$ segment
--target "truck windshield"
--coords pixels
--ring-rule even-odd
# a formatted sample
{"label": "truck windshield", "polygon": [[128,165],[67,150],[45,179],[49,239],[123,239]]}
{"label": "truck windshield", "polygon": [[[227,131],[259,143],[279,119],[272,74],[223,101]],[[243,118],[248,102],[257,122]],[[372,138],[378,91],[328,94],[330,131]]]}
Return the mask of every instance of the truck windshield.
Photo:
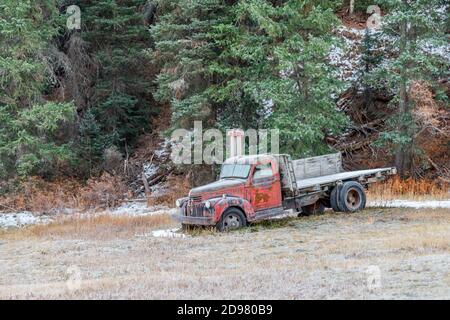
{"label": "truck windshield", "polygon": [[246,164],[224,164],[222,167],[221,171],[220,178],[244,178],[244,179],[248,177],[250,169],[250,165]]}

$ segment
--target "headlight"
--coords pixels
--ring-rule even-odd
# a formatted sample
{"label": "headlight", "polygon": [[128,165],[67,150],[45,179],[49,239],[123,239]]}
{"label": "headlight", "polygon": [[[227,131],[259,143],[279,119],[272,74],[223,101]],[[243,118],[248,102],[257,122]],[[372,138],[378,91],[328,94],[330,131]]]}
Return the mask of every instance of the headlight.
{"label": "headlight", "polygon": [[211,206],[211,205],[210,201],[206,201],[205,204],[205,206],[208,210]]}
{"label": "headlight", "polygon": [[179,198],[178,200],[177,198],[176,202],[176,206],[179,207],[181,207],[182,203]]}

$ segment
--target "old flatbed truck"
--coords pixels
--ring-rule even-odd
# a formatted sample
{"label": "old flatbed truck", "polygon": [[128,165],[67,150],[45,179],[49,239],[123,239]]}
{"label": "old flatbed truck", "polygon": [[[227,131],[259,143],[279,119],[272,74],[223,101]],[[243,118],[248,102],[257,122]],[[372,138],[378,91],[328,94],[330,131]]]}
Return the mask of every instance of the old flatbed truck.
{"label": "old flatbed truck", "polygon": [[238,156],[227,159],[222,166],[219,180],[206,185],[191,189],[188,197],[177,199],[176,204],[179,209],[174,218],[181,222],[183,226],[194,225],[206,225],[215,226],[221,231],[244,227],[249,223],[270,218],[282,214],[291,209],[301,215],[309,215],[323,212],[326,206],[337,212],[352,212],[364,209],[366,204],[365,188],[371,183],[383,180],[389,175],[396,175],[396,168],[392,167],[353,171],[343,171],[342,166],[342,159],[340,153],[326,155],[296,160],[291,160],[290,156],[285,154],[273,155],[268,154],[262,155]]}

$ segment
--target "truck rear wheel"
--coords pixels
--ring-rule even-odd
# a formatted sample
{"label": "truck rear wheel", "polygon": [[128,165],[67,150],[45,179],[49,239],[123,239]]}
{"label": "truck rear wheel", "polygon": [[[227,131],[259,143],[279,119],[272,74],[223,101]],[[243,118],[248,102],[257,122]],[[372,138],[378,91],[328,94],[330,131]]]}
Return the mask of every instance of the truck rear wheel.
{"label": "truck rear wheel", "polygon": [[230,208],[223,214],[219,223],[217,226],[218,230],[222,232],[222,231],[226,231],[238,229],[246,226],[247,222],[245,217],[243,213],[238,209],[234,208]]}
{"label": "truck rear wheel", "polygon": [[363,187],[360,183],[353,181],[349,181],[344,183],[339,192],[339,199],[338,206],[342,211],[347,212],[353,212],[365,209],[366,203],[366,195]]}
{"label": "truck rear wheel", "polygon": [[312,204],[305,206],[302,207],[302,213],[299,215],[303,215],[307,216],[315,214],[320,214],[324,212],[325,208],[324,203],[323,205],[322,201],[318,200],[318,201]]}
{"label": "truck rear wheel", "polygon": [[344,211],[339,207],[338,203],[339,187],[340,186],[337,186],[331,191],[330,198],[330,204],[333,211],[337,212]]}

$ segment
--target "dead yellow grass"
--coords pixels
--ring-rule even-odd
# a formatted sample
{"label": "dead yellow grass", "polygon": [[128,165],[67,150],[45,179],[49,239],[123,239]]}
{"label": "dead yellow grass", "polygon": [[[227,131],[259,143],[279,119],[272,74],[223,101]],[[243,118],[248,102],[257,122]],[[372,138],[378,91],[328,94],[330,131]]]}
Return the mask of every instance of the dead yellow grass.
{"label": "dead yellow grass", "polygon": [[390,248],[393,250],[406,250],[419,253],[423,253],[436,250],[445,252],[449,252],[450,250],[448,235],[450,232],[450,225],[446,224],[442,224],[438,225],[417,225],[409,227],[407,233],[401,237],[392,237],[391,239],[385,240],[385,246]]}
{"label": "dead yellow grass", "polygon": [[425,180],[416,180],[411,178],[404,180],[402,180],[397,176],[384,182],[370,185],[368,195],[369,199],[374,200],[389,200],[398,199],[421,200],[442,200],[450,198],[450,184],[446,183],[436,183],[435,181]]}
{"label": "dead yellow grass", "polygon": [[169,226],[174,223],[168,214],[157,214],[159,215],[134,217],[126,216],[119,216],[101,215],[90,217],[83,217],[65,218],[55,222],[45,225],[36,225],[21,229],[0,232],[0,236],[5,239],[17,240],[35,238],[73,238],[96,239],[100,240],[105,239],[132,237],[137,234],[144,233],[157,228]]}

